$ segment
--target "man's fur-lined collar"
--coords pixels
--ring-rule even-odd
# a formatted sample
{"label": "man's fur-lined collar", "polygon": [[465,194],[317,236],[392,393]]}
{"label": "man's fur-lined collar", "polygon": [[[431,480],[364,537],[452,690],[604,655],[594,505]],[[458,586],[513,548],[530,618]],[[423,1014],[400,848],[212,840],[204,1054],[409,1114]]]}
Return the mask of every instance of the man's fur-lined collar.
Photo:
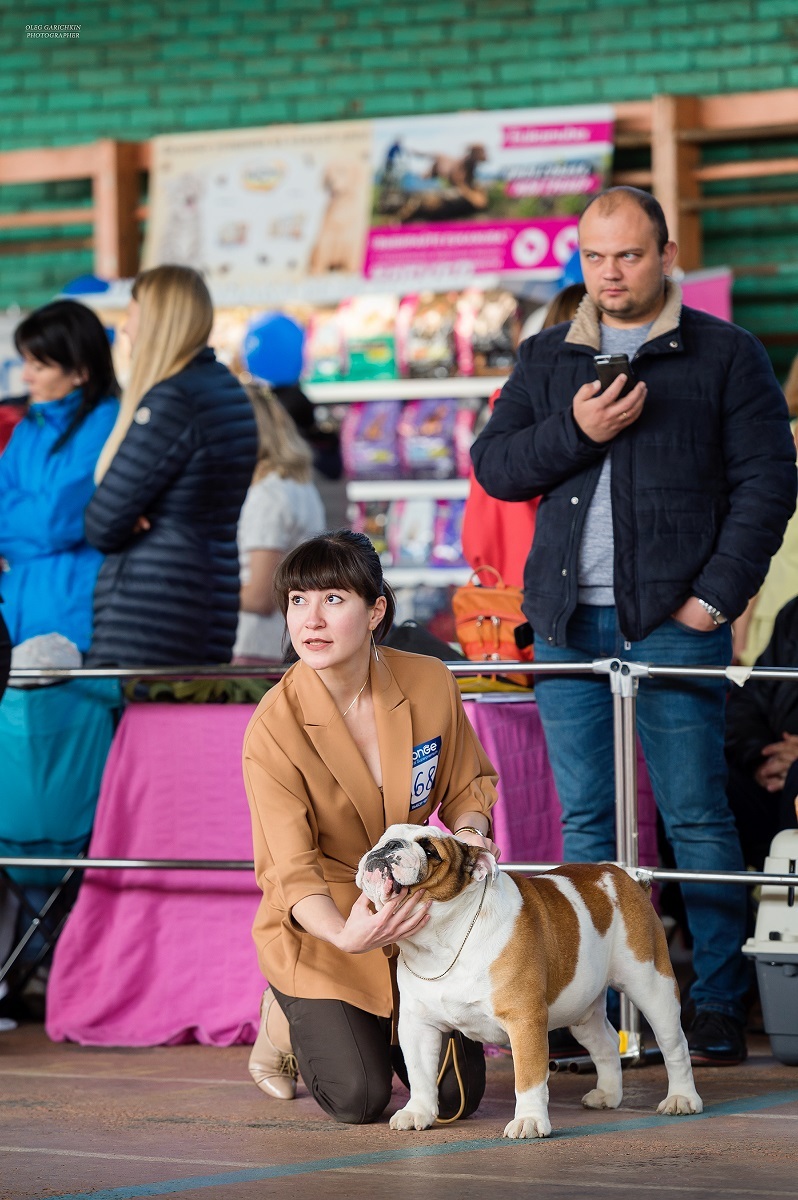
{"label": "man's fur-lined collar", "polygon": [[[601,343],[600,316],[598,308],[589,296],[585,295],[582,299],[564,342],[587,345],[599,352]],[[645,340],[648,342],[679,327],[682,307],[682,292],[678,283],[666,276],[665,283],[665,301],[663,309],[655,320]]]}

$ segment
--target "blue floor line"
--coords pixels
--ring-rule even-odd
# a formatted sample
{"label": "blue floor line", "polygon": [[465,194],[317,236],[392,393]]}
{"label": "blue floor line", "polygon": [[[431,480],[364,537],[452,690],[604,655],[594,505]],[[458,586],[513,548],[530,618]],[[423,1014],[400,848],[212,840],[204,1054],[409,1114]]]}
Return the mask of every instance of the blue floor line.
{"label": "blue floor line", "polygon": [[[41,1200],[130,1200],[235,1184],[327,1172],[341,1169],[493,1149],[532,1147],[539,1144],[539,1139],[512,1141],[498,1136],[490,1139],[467,1140],[424,1146],[408,1147],[294,1164],[282,1164],[219,1174],[180,1178],[144,1185],[136,1185],[42,1197]],[[655,1115],[650,1117],[616,1121],[612,1123],[553,1130],[553,1140],[567,1139],[621,1132],[627,1133],[681,1124],[681,1118]],[[787,1091],[713,1104],[701,1114],[690,1117],[690,1122],[735,1114],[742,1114],[798,1102],[798,1088]],[[396,1136],[423,1138],[423,1133],[411,1134],[405,1133]],[[297,1125],[297,1133],[301,1133],[301,1125]]]}

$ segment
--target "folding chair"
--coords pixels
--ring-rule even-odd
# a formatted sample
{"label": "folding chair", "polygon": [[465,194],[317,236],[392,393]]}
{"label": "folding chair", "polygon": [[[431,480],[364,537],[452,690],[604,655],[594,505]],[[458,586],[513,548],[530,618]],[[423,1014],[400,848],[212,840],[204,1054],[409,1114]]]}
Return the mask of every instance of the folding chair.
{"label": "folding chair", "polygon": [[[33,856],[76,857],[86,854],[104,767],[121,699],[117,681],[81,679],[46,686],[8,689],[0,702],[0,855],[25,857]],[[30,869],[22,867],[0,868],[0,901],[18,911],[10,946],[0,950],[0,992],[20,993],[39,966],[47,963],[77,893],[82,873],[74,868]]]}
{"label": "folding chair", "polygon": [[[55,944],[75,900],[80,882],[80,875],[74,867],[67,868],[49,892],[41,905],[32,901],[30,889],[18,883],[9,869],[0,867],[0,879],[7,890],[7,895],[16,901],[16,907],[11,905],[18,929],[28,923],[16,936],[15,941],[0,968],[0,988],[4,997],[11,992],[20,993],[39,967],[49,963]],[[24,953],[32,941],[33,945],[30,953]],[[85,849],[74,857],[85,857]],[[13,989],[7,981],[10,977],[13,981]]]}

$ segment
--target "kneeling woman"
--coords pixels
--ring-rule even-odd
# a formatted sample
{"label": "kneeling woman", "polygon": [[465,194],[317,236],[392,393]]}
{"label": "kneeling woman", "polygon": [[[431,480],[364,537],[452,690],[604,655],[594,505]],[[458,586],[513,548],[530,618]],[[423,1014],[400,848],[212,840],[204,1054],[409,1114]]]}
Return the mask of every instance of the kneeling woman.
{"label": "kneeling woman", "polygon": [[[255,868],[263,895],[253,930],[263,972],[272,985],[264,994],[259,1035],[250,1058],[250,1074],[265,1092],[283,1098],[294,1097],[297,1062],[305,1083],[319,1104],[339,1121],[359,1124],[376,1120],[390,1101],[392,1070],[404,1075],[399,1047],[391,1048],[392,986],[386,948],[427,922],[429,903],[420,891],[404,904],[405,892],[376,913],[355,885],[356,865],[392,823],[424,823],[439,805],[442,821],[464,841],[499,852],[488,836],[497,778],[465,715],[455,680],[441,661],[380,646],[394,619],[394,600],[373,547],[364,535],[343,530],[304,542],[283,560],[275,577],[275,590],[298,661],[263,699],[249,725],[244,742],[244,772],[253,825]],[[441,1118],[473,1113],[484,1091],[485,1069],[481,1046],[455,1034],[439,1085]],[[415,764],[423,749],[424,768]]]}

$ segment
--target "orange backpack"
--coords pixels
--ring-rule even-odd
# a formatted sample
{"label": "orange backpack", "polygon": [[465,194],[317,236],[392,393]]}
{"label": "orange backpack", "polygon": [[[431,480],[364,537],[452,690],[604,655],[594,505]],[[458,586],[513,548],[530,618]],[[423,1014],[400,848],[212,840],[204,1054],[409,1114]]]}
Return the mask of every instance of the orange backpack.
{"label": "orange backpack", "polygon": [[[506,586],[500,574],[494,567],[485,565],[475,570],[466,584],[456,589],[452,597],[456,633],[464,654],[472,661],[533,661],[532,646],[520,650],[515,642],[514,631],[516,627],[525,623],[526,619],[521,609],[522,589]],[[495,583],[487,586],[481,584],[479,577],[482,572],[491,572],[495,577]]]}

